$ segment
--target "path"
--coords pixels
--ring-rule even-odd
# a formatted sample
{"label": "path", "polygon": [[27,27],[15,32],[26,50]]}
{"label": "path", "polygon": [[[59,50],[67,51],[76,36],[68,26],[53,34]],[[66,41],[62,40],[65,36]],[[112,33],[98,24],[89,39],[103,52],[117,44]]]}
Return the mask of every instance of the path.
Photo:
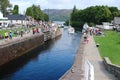
{"label": "path", "polygon": [[114,75],[113,75],[106,70],[104,66],[102,58],[100,56],[98,49],[95,44],[95,42],[93,38],[93,36],[89,36],[90,42],[89,43],[85,45],[84,50],[85,58],[88,59],[93,66],[94,68],[94,80],[117,80]]}
{"label": "path", "polygon": [[[90,36],[89,39],[91,41],[87,44],[84,43],[83,39],[81,39],[81,43],[78,49],[75,59],[73,66],[72,65],[71,69],[68,70],[59,80],[118,80],[119,79],[115,78],[115,76],[107,71],[104,66],[102,59],[100,56],[98,49],[95,44],[93,37],[94,36]],[[91,73],[94,73],[94,75],[92,79],[89,78],[89,79],[88,78],[88,75],[86,74],[86,70],[92,71],[87,68],[89,68],[89,64],[88,63],[86,67],[86,62],[90,62],[93,67],[90,69],[92,69],[95,71]],[[90,75],[89,77],[91,77]]]}

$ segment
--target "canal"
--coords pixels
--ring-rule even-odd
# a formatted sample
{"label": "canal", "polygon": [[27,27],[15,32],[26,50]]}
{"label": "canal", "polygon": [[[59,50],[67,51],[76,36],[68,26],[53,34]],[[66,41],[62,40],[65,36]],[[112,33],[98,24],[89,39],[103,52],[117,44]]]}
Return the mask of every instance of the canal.
{"label": "canal", "polygon": [[80,42],[81,33],[76,33],[72,35],[68,34],[68,30],[66,29],[62,29],[62,36],[58,38],[47,42],[41,47],[39,47],[28,53],[24,56],[19,58],[19,59],[12,61],[6,65],[1,69],[0,70],[0,80],[57,80],[69,69],[70,69],[74,61],[75,55]]}

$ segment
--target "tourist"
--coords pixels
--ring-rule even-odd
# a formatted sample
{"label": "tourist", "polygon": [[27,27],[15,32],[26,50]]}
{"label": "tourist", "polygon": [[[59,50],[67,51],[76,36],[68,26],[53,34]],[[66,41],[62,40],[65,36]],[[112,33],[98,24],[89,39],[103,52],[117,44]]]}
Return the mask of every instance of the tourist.
{"label": "tourist", "polygon": [[20,33],[21,37],[23,37],[23,30],[21,30]]}
{"label": "tourist", "polygon": [[39,33],[38,27],[36,27],[36,33]]}
{"label": "tourist", "polygon": [[87,36],[85,32],[83,33],[84,41],[85,43]]}
{"label": "tourist", "polygon": [[86,40],[86,44],[90,43],[89,42],[89,37],[87,35]]}
{"label": "tourist", "polygon": [[35,30],[36,29],[32,28],[33,36],[35,34]]}
{"label": "tourist", "polygon": [[8,32],[5,32],[5,39],[9,38],[8,37]]}
{"label": "tourist", "polygon": [[10,39],[12,39],[13,34],[12,34],[11,30],[9,34]]}

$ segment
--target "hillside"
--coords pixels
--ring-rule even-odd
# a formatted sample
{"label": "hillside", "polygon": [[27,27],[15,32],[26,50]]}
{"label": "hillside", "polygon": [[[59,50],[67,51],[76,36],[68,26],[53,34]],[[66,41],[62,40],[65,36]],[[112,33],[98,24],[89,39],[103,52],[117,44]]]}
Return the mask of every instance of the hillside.
{"label": "hillside", "polygon": [[69,19],[70,13],[73,11],[70,9],[46,9],[42,11],[47,14],[48,14],[51,21],[65,21]]}

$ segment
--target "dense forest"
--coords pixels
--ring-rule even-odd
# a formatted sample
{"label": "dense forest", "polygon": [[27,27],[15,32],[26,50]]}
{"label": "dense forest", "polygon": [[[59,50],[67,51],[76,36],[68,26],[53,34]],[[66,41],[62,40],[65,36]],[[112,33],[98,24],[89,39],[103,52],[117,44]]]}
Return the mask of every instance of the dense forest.
{"label": "dense forest", "polygon": [[[71,14],[70,22],[71,26],[75,27],[76,28],[82,29],[83,24],[86,22],[90,25],[88,26],[94,26],[96,24],[102,24],[102,22],[112,22],[110,21],[114,19],[114,17],[119,17],[120,15],[120,10],[116,7],[101,6],[92,6],[85,9],[81,10],[76,9],[76,7],[75,5]],[[68,24],[69,24],[67,20],[66,22]]]}

